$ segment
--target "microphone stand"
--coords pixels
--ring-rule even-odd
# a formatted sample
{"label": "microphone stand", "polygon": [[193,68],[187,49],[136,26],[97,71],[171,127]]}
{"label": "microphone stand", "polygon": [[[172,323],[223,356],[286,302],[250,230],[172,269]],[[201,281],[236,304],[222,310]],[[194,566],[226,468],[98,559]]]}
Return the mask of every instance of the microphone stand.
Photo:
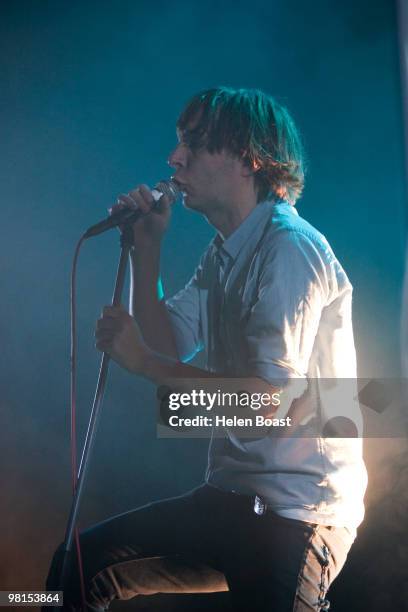
{"label": "microphone stand", "polygon": [[[64,585],[67,578],[72,552],[72,547],[75,528],[85,481],[89,467],[91,453],[96,435],[96,431],[106,384],[110,358],[108,354],[104,352],[101,359],[99,374],[85,440],[78,472],[76,485],[71,507],[65,535],[59,580],[60,590],[63,590]],[[112,301],[112,306],[118,306],[121,301],[130,248],[132,245],[132,233],[131,224],[125,226],[121,235],[121,249],[114,290]],[[61,608],[55,608],[56,612]]]}

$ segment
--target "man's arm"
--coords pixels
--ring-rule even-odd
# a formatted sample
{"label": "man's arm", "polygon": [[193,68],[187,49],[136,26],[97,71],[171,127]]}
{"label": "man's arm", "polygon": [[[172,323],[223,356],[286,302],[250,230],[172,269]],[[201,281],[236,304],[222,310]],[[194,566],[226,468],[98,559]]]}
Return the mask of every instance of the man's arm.
{"label": "man's arm", "polygon": [[[189,393],[194,389],[212,393],[220,389],[226,393],[238,393],[244,391],[250,394],[263,393],[270,395],[281,393],[281,389],[270,384],[261,378],[253,377],[230,379],[226,379],[214,373],[182,363],[176,359],[165,356],[153,350],[147,345],[135,320],[123,307],[105,306],[102,318],[98,320],[96,332],[96,346],[98,350],[107,352],[119,365],[134,374],[140,375],[160,386],[167,386],[172,392]],[[266,416],[271,416],[276,412],[277,406],[272,403],[263,407],[256,413]]]}
{"label": "man's arm", "polygon": [[130,312],[139,325],[146,343],[156,351],[172,357],[176,357],[177,351],[171,324],[163,298],[161,290],[160,275],[160,258],[162,238],[168,226],[170,215],[170,205],[168,197],[164,195],[156,206],[150,190],[146,185],[140,185],[128,194],[122,194],[119,198],[120,203],[111,209],[111,214],[124,207],[140,210],[143,214],[132,227],[133,233],[133,246],[130,253],[131,275],[130,298]]}
{"label": "man's arm", "polygon": [[156,206],[148,186],[140,185],[128,194],[123,194],[118,198],[119,204],[111,209],[112,214],[124,207],[136,208],[144,213],[132,227],[133,233],[133,246],[130,253],[131,267],[131,279],[129,311],[139,326],[145,343],[157,353],[187,362],[202,346],[198,281],[200,266],[189,283],[170,300],[165,303],[160,277],[160,255],[162,238],[168,226],[170,215],[170,205],[167,197],[163,196]]}
{"label": "man's arm", "polygon": [[177,357],[177,350],[170,320],[161,291],[160,270],[160,243],[154,243],[141,250],[132,249],[130,258],[131,268],[130,303],[130,312],[140,327],[146,344],[156,351],[170,357]]}

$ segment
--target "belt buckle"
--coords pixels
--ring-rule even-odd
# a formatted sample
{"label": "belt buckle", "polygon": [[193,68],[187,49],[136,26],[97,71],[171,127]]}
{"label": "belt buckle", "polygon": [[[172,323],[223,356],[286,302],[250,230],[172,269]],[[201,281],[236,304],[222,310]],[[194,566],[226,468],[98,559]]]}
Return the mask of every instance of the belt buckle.
{"label": "belt buckle", "polygon": [[254,505],[253,509],[256,514],[260,516],[261,516],[265,513],[267,509],[267,505],[263,500],[262,498],[256,495],[254,501]]}

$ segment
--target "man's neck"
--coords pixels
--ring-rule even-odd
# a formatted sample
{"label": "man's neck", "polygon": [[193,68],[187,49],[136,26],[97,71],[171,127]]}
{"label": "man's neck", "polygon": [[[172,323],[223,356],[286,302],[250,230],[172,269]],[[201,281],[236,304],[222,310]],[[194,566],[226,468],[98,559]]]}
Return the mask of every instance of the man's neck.
{"label": "man's neck", "polygon": [[256,199],[252,199],[240,204],[236,203],[232,205],[214,209],[206,216],[209,222],[219,233],[226,240],[241,224],[249,215],[256,206]]}

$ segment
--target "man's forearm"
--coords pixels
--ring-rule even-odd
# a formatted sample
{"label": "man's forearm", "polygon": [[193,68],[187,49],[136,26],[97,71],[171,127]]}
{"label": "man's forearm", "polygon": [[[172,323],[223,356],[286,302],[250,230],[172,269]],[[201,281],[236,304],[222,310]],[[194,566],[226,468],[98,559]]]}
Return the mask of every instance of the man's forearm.
{"label": "man's forearm", "polygon": [[[226,378],[214,373],[183,363],[171,358],[167,358],[148,349],[145,357],[141,374],[158,385],[168,387],[172,392],[187,393],[202,390],[207,393],[213,393],[219,390],[225,393],[240,393],[245,392],[250,395],[257,394],[264,394],[270,397],[275,396],[280,398],[282,389],[270,384],[261,378],[255,376],[242,378]],[[273,416],[277,410],[279,404],[271,402],[271,404],[262,406],[257,413],[266,417]]]}
{"label": "man's forearm", "polygon": [[159,294],[160,270],[160,245],[154,245],[142,252],[137,252],[133,249],[130,256],[131,266],[130,312],[140,326],[144,340],[152,349],[170,357],[177,357],[177,352],[174,337],[164,300]]}
{"label": "man's forearm", "polygon": [[[281,402],[281,380],[275,385],[255,374],[247,377],[227,377],[221,373],[214,373],[185,364],[173,357],[165,355],[164,344],[160,345],[159,349],[154,349],[148,345],[135,318],[121,306],[105,306],[102,318],[98,320],[95,334],[97,350],[106,352],[119,364],[131,373],[145,377],[158,385],[167,387],[170,393],[179,393],[195,395],[202,392],[218,397],[220,391],[223,397],[233,394],[232,401],[238,402],[239,397],[250,399],[250,404],[246,401],[243,406],[239,399],[239,407],[249,406],[264,416],[273,416],[278,410],[288,412],[292,396],[299,397],[288,390],[286,383],[284,383],[283,402]],[[260,405],[255,407],[254,402]]]}

